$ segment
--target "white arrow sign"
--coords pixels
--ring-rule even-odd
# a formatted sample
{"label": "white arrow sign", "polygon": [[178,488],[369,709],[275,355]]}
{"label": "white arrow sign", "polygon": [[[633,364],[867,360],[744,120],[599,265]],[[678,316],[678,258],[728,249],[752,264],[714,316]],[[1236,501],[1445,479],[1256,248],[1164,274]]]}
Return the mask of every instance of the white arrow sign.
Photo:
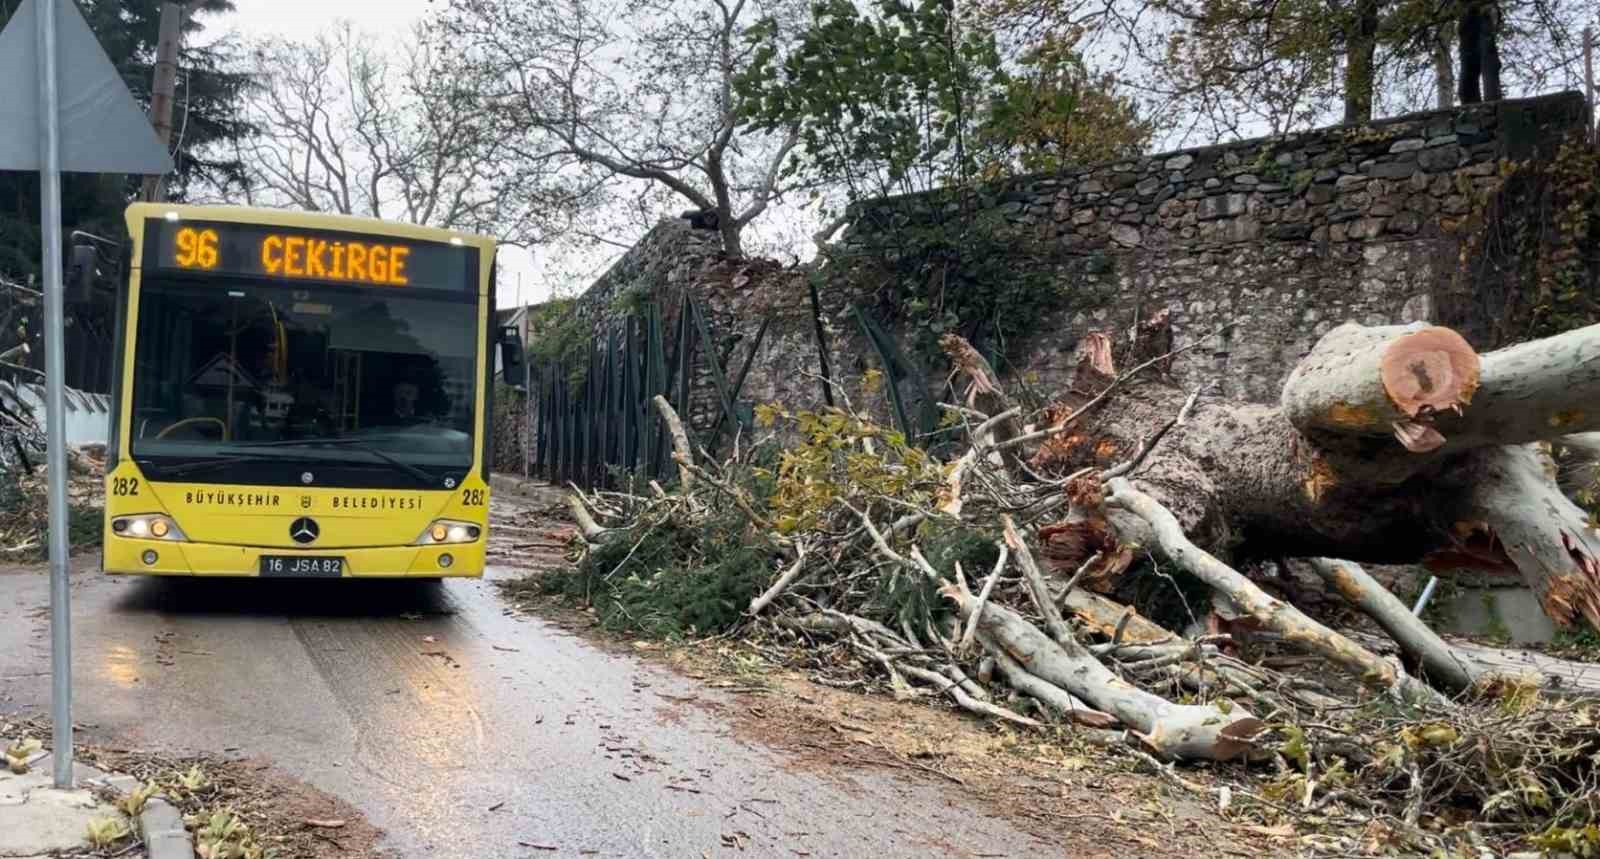
{"label": "white arrow sign", "polygon": [[[171,172],[172,162],[141,106],[137,103],[72,0],[50,0],[56,8],[55,47],[59,134],[59,170],[71,172],[146,174],[155,175]],[[42,168],[40,117],[39,74],[43,67],[36,22],[38,0],[24,0],[0,33],[0,77],[11,94],[0,100],[0,170],[34,171]]]}

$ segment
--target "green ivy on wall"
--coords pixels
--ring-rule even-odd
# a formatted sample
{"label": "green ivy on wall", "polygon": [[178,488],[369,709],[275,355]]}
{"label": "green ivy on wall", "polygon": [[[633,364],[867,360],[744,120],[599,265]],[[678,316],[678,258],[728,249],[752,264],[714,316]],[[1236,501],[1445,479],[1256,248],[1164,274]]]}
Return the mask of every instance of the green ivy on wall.
{"label": "green ivy on wall", "polygon": [[1455,292],[1472,302],[1470,315],[1487,327],[1479,347],[1486,349],[1552,335],[1600,321],[1600,148],[1575,137],[1562,145],[1552,160],[1536,162],[1502,162],[1498,182],[1486,192],[1471,193],[1471,188],[1457,188],[1471,199],[1470,210],[1454,229],[1461,241],[1455,272]]}
{"label": "green ivy on wall", "polygon": [[921,212],[908,214],[887,208],[866,214],[850,244],[825,250],[829,270],[872,292],[875,306],[868,307],[880,321],[899,330],[908,348],[926,364],[942,366],[941,336],[952,333],[961,335],[984,353],[1008,364],[1017,348],[1065,309],[1104,305],[1110,294],[1104,282],[1111,272],[1103,257],[1070,257],[1011,222],[989,201],[975,201],[965,206],[952,200],[947,204],[957,211],[945,217],[930,211],[939,201],[930,201]]}

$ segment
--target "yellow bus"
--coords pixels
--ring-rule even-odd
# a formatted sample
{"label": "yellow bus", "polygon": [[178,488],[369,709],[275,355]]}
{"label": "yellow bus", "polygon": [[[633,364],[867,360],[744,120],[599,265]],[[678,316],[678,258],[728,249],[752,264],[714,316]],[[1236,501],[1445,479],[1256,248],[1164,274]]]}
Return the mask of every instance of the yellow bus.
{"label": "yellow bus", "polygon": [[437,577],[482,575],[487,534],[490,409],[497,342],[508,379],[520,376],[521,342],[515,331],[494,328],[494,242],[491,238],[378,220],[266,209],[135,203],[128,208],[128,276],[118,295],[112,426],[107,458],[103,569],[116,574],[290,577]]}

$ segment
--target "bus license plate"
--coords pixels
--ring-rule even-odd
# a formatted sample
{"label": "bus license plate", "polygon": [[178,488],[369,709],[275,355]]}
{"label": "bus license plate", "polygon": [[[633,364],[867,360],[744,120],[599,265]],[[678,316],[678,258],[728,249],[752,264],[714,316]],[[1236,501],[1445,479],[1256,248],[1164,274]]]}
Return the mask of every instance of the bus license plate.
{"label": "bus license plate", "polygon": [[341,577],[343,570],[343,559],[338,557],[305,557],[261,556],[259,571],[262,577]]}

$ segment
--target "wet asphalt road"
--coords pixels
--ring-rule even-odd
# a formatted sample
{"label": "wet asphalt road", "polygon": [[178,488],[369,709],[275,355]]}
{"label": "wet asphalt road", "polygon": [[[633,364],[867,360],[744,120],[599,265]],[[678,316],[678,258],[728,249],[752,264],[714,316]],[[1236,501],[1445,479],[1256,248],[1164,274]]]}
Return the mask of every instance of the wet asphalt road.
{"label": "wet asphalt road", "polygon": [[[869,770],[794,768],[781,751],[745,744],[706,710],[681,702],[690,696],[745,706],[665,669],[605,651],[541,620],[509,615],[488,580],[444,583],[117,579],[96,572],[92,557],[73,576],[75,719],[97,739],[174,752],[223,752],[268,758],[289,774],[348,800],[388,833],[387,844],[404,857],[622,856],[759,856],[1044,855],[1044,845],[943,786]],[[0,569],[0,713],[47,711],[49,696],[48,589],[42,567]],[[749,835],[742,852],[722,842],[735,832]],[[560,847],[557,853],[518,846],[519,841]],[[518,574],[494,568],[489,577]]]}

